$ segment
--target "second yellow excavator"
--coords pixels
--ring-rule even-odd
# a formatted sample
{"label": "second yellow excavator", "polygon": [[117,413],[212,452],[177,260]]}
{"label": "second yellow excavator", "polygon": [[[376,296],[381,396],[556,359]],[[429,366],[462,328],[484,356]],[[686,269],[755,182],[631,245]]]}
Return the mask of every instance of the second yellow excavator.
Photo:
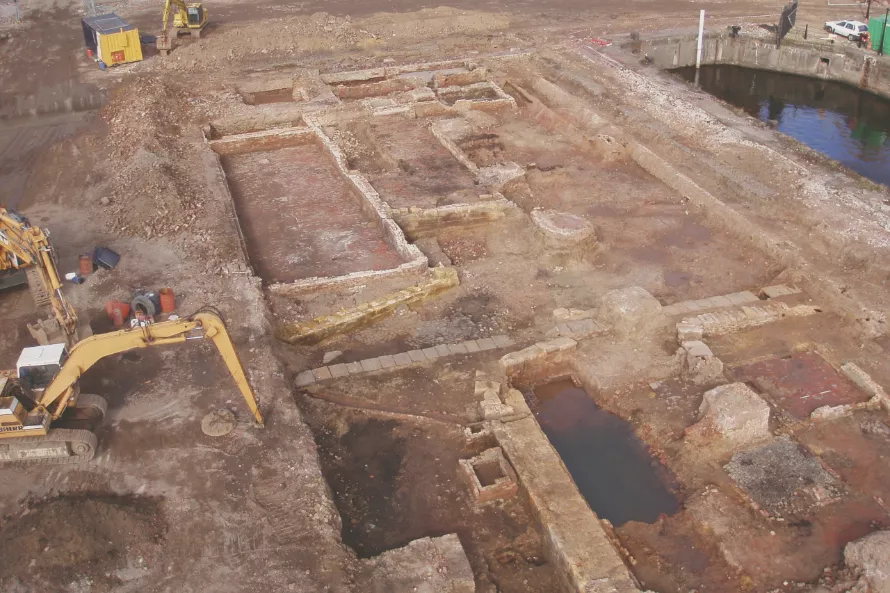
{"label": "second yellow excavator", "polygon": [[[208,23],[208,11],[204,8],[202,3],[187,3],[183,0],[166,0],[163,16],[162,30],[156,41],[156,47],[161,55],[167,55],[173,48],[174,41],[181,33],[200,38]],[[173,15],[173,31],[171,36],[169,29],[169,22],[171,11]]]}
{"label": "second yellow excavator", "polygon": [[99,396],[80,392],[79,378],[102,358],[136,349],[183,343],[195,339],[209,339],[214,342],[258,425],[263,426],[263,419],[255,396],[220,315],[212,310],[203,310],[189,317],[136,327],[85,338],[69,349],[63,344],[25,348],[19,358],[16,371],[0,371],[0,463],[32,464],[86,462],[94,457],[98,442],[94,432],[106,414],[107,402]]}
{"label": "second yellow excavator", "polygon": [[48,232],[30,223],[28,219],[14,210],[0,206],[0,275],[24,271],[35,302],[38,306],[49,304],[53,312],[53,317],[28,326],[34,338],[41,344],[67,342],[70,347],[80,339],[92,334],[87,320],[79,320],[76,312],[63,293],[61,281],[57,270],[55,253]]}

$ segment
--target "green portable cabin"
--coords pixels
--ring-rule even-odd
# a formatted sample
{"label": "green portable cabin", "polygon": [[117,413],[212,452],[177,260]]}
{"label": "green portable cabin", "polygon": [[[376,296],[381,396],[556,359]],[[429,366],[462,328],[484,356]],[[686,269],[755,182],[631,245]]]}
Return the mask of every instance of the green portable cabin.
{"label": "green portable cabin", "polygon": [[871,46],[876,52],[883,44],[883,55],[890,55],[890,22],[885,29],[885,19],[883,16],[879,18],[871,18],[869,24],[869,33]]}

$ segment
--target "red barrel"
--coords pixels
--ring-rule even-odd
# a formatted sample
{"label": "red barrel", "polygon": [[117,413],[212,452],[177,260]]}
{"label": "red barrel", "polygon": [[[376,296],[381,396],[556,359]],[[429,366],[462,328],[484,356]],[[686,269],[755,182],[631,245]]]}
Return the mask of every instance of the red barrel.
{"label": "red barrel", "polygon": [[130,310],[130,305],[125,302],[117,300],[113,300],[106,303],[106,312],[109,318],[115,327],[122,327],[129,316]]}
{"label": "red barrel", "polygon": [[92,256],[89,254],[81,254],[79,257],[79,272],[81,276],[85,277],[89,275],[93,272],[93,267]]}
{"label": "red barrel", "polygon": [[169,314],[175,312],[175,297],[173,289],[169,288],[163,288],[159,291],[161,310],[162,313]]}

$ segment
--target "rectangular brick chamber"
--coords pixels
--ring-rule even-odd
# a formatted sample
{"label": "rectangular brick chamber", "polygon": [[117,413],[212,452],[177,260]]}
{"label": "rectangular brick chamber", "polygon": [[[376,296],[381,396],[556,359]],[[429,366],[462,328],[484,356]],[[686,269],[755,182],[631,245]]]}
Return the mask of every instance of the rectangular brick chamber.
{"label": "rectangular brick chamber", "polygon": [[245,98],[245,103],[252,105],[261,105],[277,103],[285,103],[294,102],[292,85],[291,87],[281,88],[256,92],[251,94]]}
{"label": "rectangular brick chamber", "polygon": [[474,500],[479,504],[486,504],[499,499],[508,498],[516,494],[518,490],[517,477],[512,467],[505,458],[500,448],[492,448],[484,451],[477,456],[467,460],[460,460],[460,464],[468,481]]}
{"label": "rectangular brick chamber", "polygon": [[476,202],[484,191],[476,185],[474,175],[464,168],[430,131],[426,122],[422,120],[411,120],[395,116],[375,118],[371,126],[371,131],[380,150],[385,151],[396,166],[381,172],[368,173],[369,180],[383,199],[393,208],[419,207],[428,208],[451,204]]}
{"label": "rectangular brick chamber", "polygon": [[340,276],[356,272],[393,269],[405,262],[388,242],[380,226],[362,208],[360,200],[343,177],[330,155],[310,137],[302,136],[274,144],[260,143],[256,151],[243,146],[234,152],[221,154],[221,162],[229,184],[251,261],[258,275],[267,283],[288,283],[307,278]]}
{"label": "rectangular brick chamber", "polygon": [[495,100],[501,98],[495,89],[491,86],[486,86],[482,84],[478,84],[469,88],[457,87],[453,87],[445,89],[440,89],[437,94],[440,100],[447,105],[452,106],[459,100],[479,101],[482,100]]}

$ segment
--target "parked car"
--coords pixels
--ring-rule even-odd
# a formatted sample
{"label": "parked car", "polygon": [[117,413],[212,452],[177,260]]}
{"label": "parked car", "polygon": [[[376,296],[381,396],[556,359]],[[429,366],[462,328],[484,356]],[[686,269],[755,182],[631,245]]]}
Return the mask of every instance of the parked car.
{"label": "parked car", "polygon": [[868,33],[868,26],[864,23],[852,20],[841,21],[825,22],[825,30],[827,31],[849,39],[852,41],[857,41]]}

